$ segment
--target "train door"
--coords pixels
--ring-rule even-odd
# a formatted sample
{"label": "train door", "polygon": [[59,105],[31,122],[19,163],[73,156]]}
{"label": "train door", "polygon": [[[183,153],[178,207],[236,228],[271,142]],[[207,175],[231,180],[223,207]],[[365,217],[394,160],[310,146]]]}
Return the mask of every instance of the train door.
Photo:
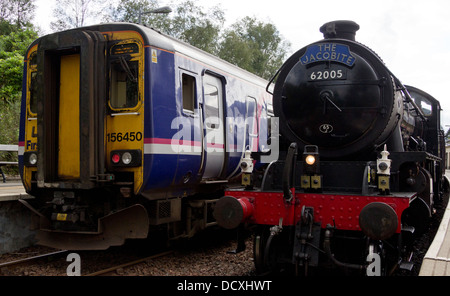
{"label": "train door", "polygon": [[61,188],[82,188],[89,189],[96,185],[93,180],[105,173],[100,164],[103,160],[103,127],[98,121],[103,122],[103,111],[101,101],[104,96],[105,76],[104,69],[105,47],[106,41],[99,31],[69,31],[43,37],[39,40],[36,57],[36,82],[38,86],[32,93],[37,104],[37,150],[38,156],[36,176],[38,187],[51,186],[57,182]]}
{"label": "train door", "polygon": [[203,145],[205,153],[205,168],[203,176],[204,179],[216,178],[220,176],[224,167],[225,153],[224,121],[223,108],[223,84],[221,79],[215,76],[205,74],[203,78],[203,92],[204,96],[203,105],[203,115],[205,135],[204,138]]}
{"label": "train door", "polygon": [[60,61],[59,113],[58,138],[58,177],[61,179],[80,179],[80,141],[79,128],[80,113],[79,110],[80,78],[80,54],[74,54],[72,55],[65,55],[61,56]]}

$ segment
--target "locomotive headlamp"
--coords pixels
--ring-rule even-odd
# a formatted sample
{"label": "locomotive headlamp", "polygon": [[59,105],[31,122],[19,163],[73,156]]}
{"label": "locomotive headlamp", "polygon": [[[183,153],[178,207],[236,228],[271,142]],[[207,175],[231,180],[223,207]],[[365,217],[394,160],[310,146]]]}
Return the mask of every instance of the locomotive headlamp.
{"label": "locomotive headlamp", "polygon": [[316,159],[314,155],[309,155],[307,156],[306,156],[305,160],[306,164],[311,165],[313,165],[315,163]]}
{"label": "locomotive headlamp", "polygon": [[307,174],[318,174],[319,172],[319,157],[318,146],[308,145],[304,147],[303,157],[304,163],[304,172]]}
{"label": "locomotive headlamp", "polygon": [[391,164],[392,160],[388,158],[389,154],[390,154],[387,150],[387,145],[384,145],[384,151],[381,151],[381,158],[377,159],[377,168],[378,184],[378,188],[382,194],[389,194],[390,188],[390,172]]}
{"label": "locomotive headlamp", "polygon": [[322,187],[322,177],[323,176],[319,175],[320,171],[319,155],[318,146],[308,145],[304,147],[303,158],[303,168],[301,178],[301,187],[307,191],[320,191]]}

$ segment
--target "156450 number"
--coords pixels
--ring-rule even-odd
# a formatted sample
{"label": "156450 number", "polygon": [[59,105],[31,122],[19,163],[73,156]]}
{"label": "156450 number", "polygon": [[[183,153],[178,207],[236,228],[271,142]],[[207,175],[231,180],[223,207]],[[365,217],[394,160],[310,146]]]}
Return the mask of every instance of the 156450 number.
{"label": "156450 number", "polygon": [[127,141],[125,142],[131,141],[129,142],[137,141],[141,141],[143,136],[141,132],[128,132],[124,133],[118,132],[120,133],[108,133],[107,136],[107,142],[120,142]]}

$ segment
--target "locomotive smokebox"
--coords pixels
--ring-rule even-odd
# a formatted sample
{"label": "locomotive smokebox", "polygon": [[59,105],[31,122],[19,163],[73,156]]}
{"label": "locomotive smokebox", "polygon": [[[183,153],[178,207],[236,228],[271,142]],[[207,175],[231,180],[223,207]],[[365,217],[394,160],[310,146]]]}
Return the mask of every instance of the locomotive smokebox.
{"label": "locomotive smokebox", "polygon": [[358,24],[352,21],[343,20],[341,21],[335,21],[326,23],[320,28],[320,32],[324,33],[324,39],[335,38],[340,38],[355,41],[355,36],[360,27]]}
{"label": "locomotive smokebox", "polygon": [[403,112],[403,98],[390,72],[379,58],[371,49],[354,41],[359,25],[352,21],[335,21],[324,24],[320,30],[326,38],[311,44],[299,50],[288,59],[281,68],[274,88],[273,99],[274,115],[279,118],[280,133],[289,143],[296,142],[299,150],[308,145],[318,146],[323,160],[340,159],[372,159],[376,149],[386,142],[398,125]]}

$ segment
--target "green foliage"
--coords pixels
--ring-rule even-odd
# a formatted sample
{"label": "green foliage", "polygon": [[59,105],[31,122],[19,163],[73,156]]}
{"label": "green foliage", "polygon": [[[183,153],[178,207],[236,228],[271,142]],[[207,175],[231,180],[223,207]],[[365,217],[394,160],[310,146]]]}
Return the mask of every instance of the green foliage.
{"label": "green foliage", "polygon": [[0,101],[0,120],[1,124],[0,131],[1,129],[0,136],[0,144],[17,144],[19,131],[20,107],[20,101],[18,99],[12,102],[8,102]]}
{"label": "green foliage", "polygon": [[[227,29],[222,30],[225,19],[225,14],[218,5],[207,11],[197,5],[191,0],[186,0],[178,4],[172,4],[173,12],[168,15],[154,14],[141,14],[141,22],[208,52],[266,79],[270,78],[282,64],[290,47],[290,43],[284,40],[279,32],[273,24],[260,21],[254,18],[247,17],[237,22]],[[147,12],[159,7],[157,0],[122,0],[112,14],[112,20],[139,23],[139,12]]]}
{"label": "green foliage", "polygon": [[[18,145],[19,130],[20,110],[20,100],[16,99],[15,101],[9,102],[0,101],[0,144],[11,144]],[[17,153],[13,152],[1,152],[0,159],[6,161],[18,161]],[[18,170],[17,166],[3,166],[2,168],[3,172],[7,175],[18,175]]]}
{"label": "green foliage", "polygon": [[217,45],[218,45],[219,34],[225,20],[223,11],[218,7],[213,7],[209,12],[204,12],[201,7],[196,6],[194,2],[189,0],[181,3],[177,6],[173,14],[161,29],[171,36],[186,42],[196,47],[211,53],[214,54],[218,51]]}
{"label": "green foliage", "polygon": [[[162,14],[146,13],[160,7],[157,0],[121,0],[117,7],[112,12],[111,20],[116,21],[139,23],[146,24],[171,36],[188,43],[198,48],[214,54],[217,50],[217,41],[225,19],[223,11],[216,7],[206,12],[200,7],[195,5],[194,1],[187,0],[177,4],[174,3],[169,6],[173,8],[173,12],[169,14]],[[138,17],[141,13],[141,18]]]}
{"label": "green foliage", "polygon": [[37,38],[37,33],[31,28],[26,28],[22,29],[5,21],[1,21],[0,26],[0,98],[2,101],[11,103],[20,99],[20,95],[22,87],[23,61],[26,50],[33,40]]}
{"label": "green foliage", "polygon": [[22,86],[23,64],[25,54],[28,47],[37,37],[37,33],[29,21],[33,17],[34,11],[34,0],[0,0],[0,124],[0,144],[17,144],[19,129],[20,105]]}
{"label": "green foliage", "polygon": [[268,80],[273,75],[282,64],[291,45],[286,41],[284,41],[279,32],[273,24],[269,23],[265,23],[254,18],[246,17],[231,26],[231,28],[227,29],[223,35],[223,40],[220,45],[220,49],[218,55],[222,58],[251,72]]}

